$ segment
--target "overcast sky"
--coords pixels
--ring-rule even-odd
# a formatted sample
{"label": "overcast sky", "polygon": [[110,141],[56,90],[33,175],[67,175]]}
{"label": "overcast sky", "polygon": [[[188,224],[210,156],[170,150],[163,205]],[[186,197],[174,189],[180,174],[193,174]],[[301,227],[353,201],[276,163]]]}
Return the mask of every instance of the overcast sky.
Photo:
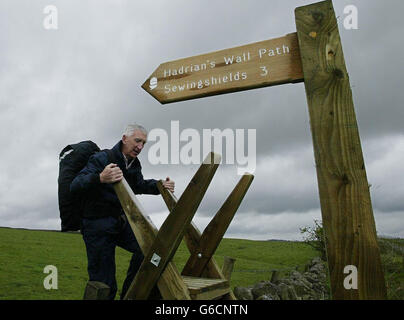
{"label": "overcast sky", "polygon": [[[202,133],[202,129],[255,129],[257,163],[254,180],[225,237],[253,239],[301,239],[299,227],[313,225],[313,219],[321,219],[318,191],[306,98],[303,83],[264,88],[171,104],[163,106],[140,87],[161,63],[278,37],[296,31],[294,8],[315,1],[281,0],[218,1],[176,0],[135,1],[105,0],[82,1],[76,0],[1,0],[0,5],[0,143],[2,147],[0,179],[0,226],[42,229],[60,229],[57,195],[58,153],[68,144],[90,139],[103,148],[111,148],[120,138],[127,123],[139,122],[150,130],[161,128],[170,132],[171,121],[179,121],[180,130],[192,127]],[[404,211],[404,125],[402,67],[404,22],[402,18],[404,3],[400,0],[334,0],[345,58],[350,78],[371,195],[378,234],[404,237],[403,217]],[[237,164],[223,164],[219,168],[194,219],[202,231],[240,178],[237,174]],[[176,182],[176,195],[180,197],[199,165],[151,165],[148,159],[149,143],[139,157],[142,163],[144,178],[164,178],[169,175]],[[138,197],[156,225],[160,226],[168,213],[161,197],[147,195]],[[58,30],[44,29],[44,8],[52,3],[58,9]],[[358,8],[358,30],[344,29],[344,7],[351,4]]]}

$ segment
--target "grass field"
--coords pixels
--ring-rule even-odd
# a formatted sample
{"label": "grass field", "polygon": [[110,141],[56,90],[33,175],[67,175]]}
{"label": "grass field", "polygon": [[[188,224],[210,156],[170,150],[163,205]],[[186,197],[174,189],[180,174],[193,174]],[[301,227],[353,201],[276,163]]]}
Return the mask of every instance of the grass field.
{"label": "grass field", "polygon": [[[0,300],[11,299],[57,299],[82,299],[88,277],[87,272],[87,261],[84,243],[80,234],[0,228]],[[277,269],[287,271],[299,265],[301,269],[309,260],[317,255],[313,249],[300,242],[274,241],[256,241],[232,239],[223,239],[214,256],[221,267],[225,255],[236,258],[232,279],[232,287],[252,285],[262,280],[269,280],[273,270]],[[124,250],[117,248],[116,255],[118,290],[118,297],[129,264],[130,254]],[[57,268],[58,276],[58,290],[45,290],[43,283],[44,279],[48,274],[43,272],[46,265],[52,265]],[[175,255],[174,261],[180,271],[184,266],[189,254],[183,242]]]}
{"label": "grass field", "polygon": [[[21,300],[81,300],[88,279],[87,270],[87,261],[84,243],[80,234],[65,233],[48,231],[21,230],[0,227],[0,300],[14,299]],[[262,280],[269,280],[274,269],[279,270],[285,274],[290,271],[297,268],[302,271],[305,264],[318,255],[316,251],[302,242],[278,241],[257,241],[234,239],[223,239],[215,255],[217,262],[222,265],[224,256],[229,256],[236,259],[232,277],[232,287],[252,285]],[[396,299],[402,299],[402,282],[404,275],[401,258],[387,246],[382,250],[383,254],[382,259],[386,265],[386,281],[390,289],[389,298]],[[117,247],[116,256],[118,291],[118,298],[129,262],[131,254]],[[48,274],[44,273],[44,269],[48,264],[57,267],[58,277],[58,289],[46,290],[43,284],[44,279]],[[183,242],[175,255],[174,261],[180,271],[184,265],[189,255]],[[398,245],[404,244],[400,241]]]}

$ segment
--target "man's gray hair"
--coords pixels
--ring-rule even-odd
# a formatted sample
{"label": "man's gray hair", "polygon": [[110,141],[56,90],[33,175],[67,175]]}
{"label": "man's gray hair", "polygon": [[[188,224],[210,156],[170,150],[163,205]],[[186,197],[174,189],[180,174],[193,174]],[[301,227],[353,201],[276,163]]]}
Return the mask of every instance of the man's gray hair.
{"label": "man's gray hair", "polygon": [[133,134],[136,130],[140,130],[142,132],[146,135],[148,134],[147,130],[142,126],[138,124],[128,124],[124,132],[124,135],[129,136],[133,135]]}

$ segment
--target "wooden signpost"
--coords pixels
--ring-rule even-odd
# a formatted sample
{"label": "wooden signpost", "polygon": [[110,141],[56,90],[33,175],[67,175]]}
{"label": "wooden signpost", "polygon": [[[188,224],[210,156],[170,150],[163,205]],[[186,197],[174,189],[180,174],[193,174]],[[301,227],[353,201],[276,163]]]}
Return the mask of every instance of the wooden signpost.
{"label": "wooden signpost", "polygon": [[[295,12],[296,22],[304,75],[304,80],[309,111],[321,206],[323,224],[327,247],[327,254],[333,299],[386,299],[386,290],[369,190],[350,84],[343,53],[336,17],[331,0],[297,8]],[[351,286],[345,278],[357,279],[357,285]]]}
{"label": "wooden signpost", "polygon": [[161,64],[145,82],[141,87],[163,104],[198,98],[256,88],[303,81],[301,59],[299,55],[297,33],[292,33],[283,37],[242,46]]}
{"label": "wooden signpost", "polygon": [[[308,105],[316,166],[323,225],[324,228],[332,295],[332,299],[386,299],[386,289],[369,190],[348,74],[346,68],[336,17],[331,0],[296,8],[295,13],[297,33],[292,33],[284,37],[162,64],[146,81],[142,87],[162,104],[273,85],[304,81]],[[188,262],[186,268],[190,267],[194,273],[197,269],[193,261],[197,259],[193,257]],[[201,247],[197,250],[209,250]]]}

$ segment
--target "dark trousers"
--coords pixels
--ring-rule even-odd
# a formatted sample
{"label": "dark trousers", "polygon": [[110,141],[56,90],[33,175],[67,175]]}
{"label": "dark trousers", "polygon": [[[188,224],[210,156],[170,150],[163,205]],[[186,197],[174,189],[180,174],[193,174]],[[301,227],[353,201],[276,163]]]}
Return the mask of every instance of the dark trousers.
{"label": "dark trousers", "polygon": [[115,248],[118,246],[132,253],[133,253],[122,289],[121,294],[121,299],[123,299],[128,289],[141,265],[144,257],[138,243],[128,222],[125,216],[123,215],[118,218],[112,217],[108,217],[96,219],[83,219],[82,234],[86,246],[88,262],[88,272],[90,281],[99,281],[108,285],[110,288],[109,300],[114,300],[117,290],[115,258]]}

